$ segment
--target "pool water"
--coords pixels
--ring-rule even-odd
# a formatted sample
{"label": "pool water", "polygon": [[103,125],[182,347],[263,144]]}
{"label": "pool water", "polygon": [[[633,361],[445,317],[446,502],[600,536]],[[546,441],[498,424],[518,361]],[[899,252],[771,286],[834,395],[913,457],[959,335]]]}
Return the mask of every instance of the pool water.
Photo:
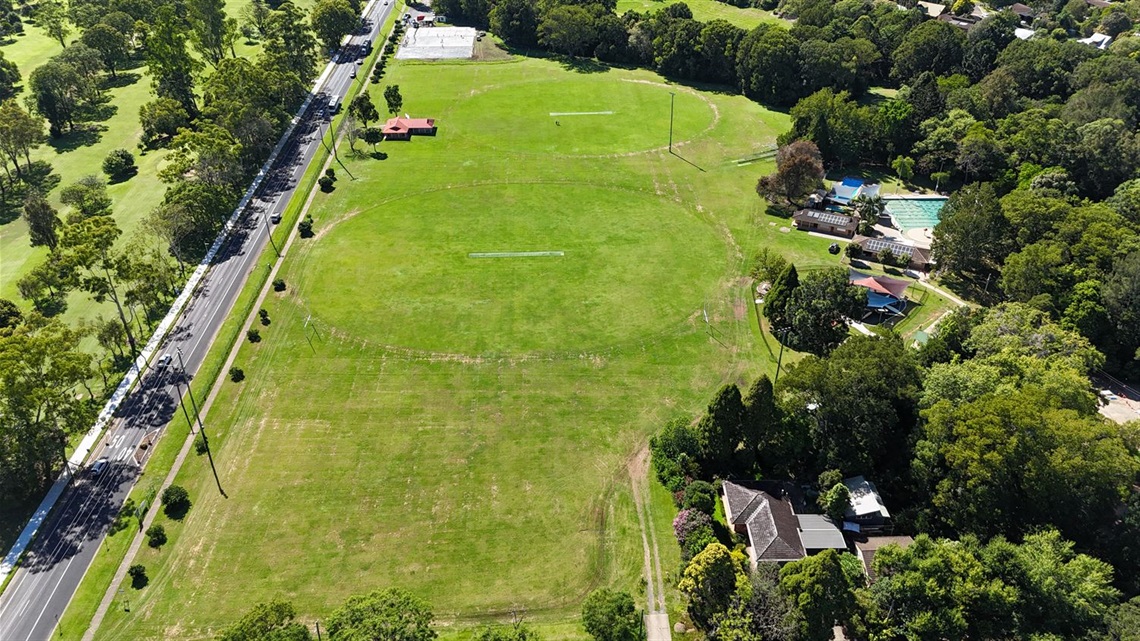
{"label": "pool water", "polygon": [[943,198],[892,198],[886,200],[886,212],[894,221],[896,226],[903,232],[913,229],[930,228],[936,227],[940,219],[940,213],[947,199]]}

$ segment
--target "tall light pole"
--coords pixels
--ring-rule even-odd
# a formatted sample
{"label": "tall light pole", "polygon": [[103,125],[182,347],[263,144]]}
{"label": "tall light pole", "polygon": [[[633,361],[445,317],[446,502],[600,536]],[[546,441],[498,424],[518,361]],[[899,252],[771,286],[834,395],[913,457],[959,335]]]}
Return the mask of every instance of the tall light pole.
{"label": "tall light pole", "polygon": [[669,142],[668,149],[670,153],[672,153],[673,131],[674,109],[675,92],[670,92],[670,114],[669,137]]}
{"label": "tall light pole", "polygon": [[187,374],[184,366],[182,349],[179,346],[176,351],[183,376],[187,379],[187,389],[199,428],[199,431],[204,433],[204,426],[195,400],[192,393],[192,387],[189,381],[190,378]]}
{"label": "tall light pole", "polygon": [[270,225],[269,218],[268,216],[263,214],[262,217],[265,223],[266,228],[268,237],[271,244],[275,251],[276,256],[279,258],[281,257],[280,251],[276,245],[274,239],[272,235],[272,229]]}

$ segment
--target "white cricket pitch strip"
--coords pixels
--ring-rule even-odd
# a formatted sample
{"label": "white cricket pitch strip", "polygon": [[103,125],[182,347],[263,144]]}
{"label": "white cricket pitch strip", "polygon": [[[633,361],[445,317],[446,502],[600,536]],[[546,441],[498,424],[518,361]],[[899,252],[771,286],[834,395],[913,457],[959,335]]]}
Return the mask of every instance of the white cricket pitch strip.
{"label": "white cricket pitch strip", "polygon": [[531,252],[477,252],[468,254],[468,258],[507,258],[530,257],[560,257],[564,256],[564,251],[533,251]]}
{"label": "white cricket pitch strip", "polygon": [[567,116],[578,116],[601,115],[612,115],[616,113],[613,111],[595,111],[591,112],[549,112],[550,117]]}

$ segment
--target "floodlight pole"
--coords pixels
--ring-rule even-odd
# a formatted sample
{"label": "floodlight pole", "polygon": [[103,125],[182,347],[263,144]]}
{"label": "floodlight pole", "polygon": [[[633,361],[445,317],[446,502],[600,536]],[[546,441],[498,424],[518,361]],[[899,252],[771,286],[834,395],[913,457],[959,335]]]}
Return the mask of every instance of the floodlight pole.
{"label": "floodlight pole", "polygon": [[668,149],[670,153],[672,153],[673,131],[674,109],[675,92],[670,92],[670,114],[669,137],[669,142]]}

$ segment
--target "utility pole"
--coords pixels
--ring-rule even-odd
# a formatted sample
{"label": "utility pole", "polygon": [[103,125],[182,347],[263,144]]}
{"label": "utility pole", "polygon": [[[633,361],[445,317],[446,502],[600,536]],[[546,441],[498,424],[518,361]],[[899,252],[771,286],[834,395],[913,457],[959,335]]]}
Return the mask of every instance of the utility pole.
{"label": "utility pole", "polygon": [[669,142],[668,149],[670,153],[672,153],[673,131],[674,109],[675,92],[670,92],[670,114],[669,137]]}
{"label": "utility pole", "polygon": [[190,418],[187,411],[179,383],[176,379],[176,389],[178,390],[180,406],[187,421],[190,433],[194,434],[194,422]]}
{"label": "utility pole", "polygon": [[786,339],[787,334],[790,328],[785,328],[780,331],[781,336],[780,343],[780,350],[778,358],[777,371],[773,383],[777,382],[780,373],[782,361],[782,356],[784,349],[784,343]]}

